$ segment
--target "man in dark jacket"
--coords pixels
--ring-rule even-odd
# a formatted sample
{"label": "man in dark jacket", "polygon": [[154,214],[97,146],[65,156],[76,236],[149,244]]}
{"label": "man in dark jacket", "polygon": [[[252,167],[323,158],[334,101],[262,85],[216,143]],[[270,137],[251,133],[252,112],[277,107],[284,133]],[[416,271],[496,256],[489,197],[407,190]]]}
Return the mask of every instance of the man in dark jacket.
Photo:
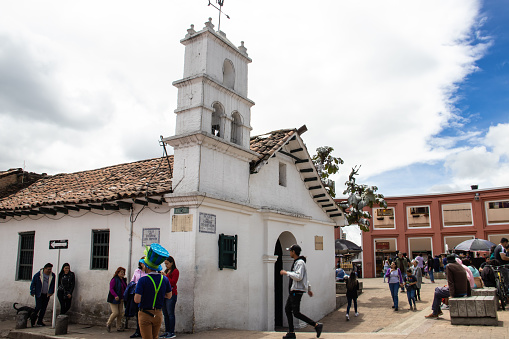
{"label": "man in dark jacket", "polygon": [[447,262],[446,271],[448,286],[442,287],[436,287],[432,307],[433,312],[425,318],[436,318],[443,314],[440,309],[441,298],[451,298],[469,296],[471,291],[469,282],[464,268],[460,264],[455,261],[456,255],[449,255],[447,258]]}
{"label": "man in dark jacket", "polygon": [[47,263],[41,270],[34,275],[30,287],[30,292],[31,296],[35,296],[36,306],[34,311],[31,317],[31,323],[32,327],[34,326],[37,318],[37,326],[45,326],[43,320],[50,297],[54,294],[55,288],[55,275],[52,271],[53,264]]}

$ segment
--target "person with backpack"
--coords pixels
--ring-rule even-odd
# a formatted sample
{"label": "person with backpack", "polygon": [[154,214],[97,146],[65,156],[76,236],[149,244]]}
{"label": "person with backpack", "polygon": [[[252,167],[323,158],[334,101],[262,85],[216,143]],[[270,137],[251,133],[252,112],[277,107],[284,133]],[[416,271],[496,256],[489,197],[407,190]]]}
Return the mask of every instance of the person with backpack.
{"label": "person with backpack", "polygon": [[357,279],[357,274],[353,272],[352,272],[350,276],[346,280],[346,286],[347,290],[346,294],[347,298],[347,303],[348,301],[346,312],[346,320],[349,321],[349,313],[351,306],[353,300],[354,306],[355,316],[357,317],[359,315],[357,306],[357,302],[359,286],[359,282]]}
{"label": "person with backpack", "polygon": [[285,312],[287,316],[289,331],[283,338],[285,339],[292,338],[297,338],[294,331],[293,316],[313,326],[317,334],[317,338],[319,338],[322,332],[323,324],[314,321],[309,318],[300,312],[300,305],[303,294],[307,292],[310,297],[314,296],[307,278],[306,257],[300,256],[301,248],[299,245],[295,244],[285,250],[290,251],[290,256],[294,261],[290,271],[281,270],[280,274],[289,276],[289,294],[285,308]]}

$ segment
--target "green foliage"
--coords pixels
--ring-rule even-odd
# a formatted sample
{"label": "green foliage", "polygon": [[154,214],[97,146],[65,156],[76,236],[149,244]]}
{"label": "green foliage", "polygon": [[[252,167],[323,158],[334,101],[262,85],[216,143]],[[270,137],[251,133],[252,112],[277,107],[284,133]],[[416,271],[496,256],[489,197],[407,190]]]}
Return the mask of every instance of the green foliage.
{"label": "green foliage", "polygon": [[356,183],[355,177],[358,173],[360,166],[352,168],[348,181],[345,182],[346,188],[343,194],[348,195],[348,199],[344,202],[338,204],[342,210],[349,224],[358,224],[361,230],[365,231],[369,230],[371,214],[367,211],[362,210],[367,206],[371,208],[376,204],[386,209],[387,205],[382,194],[378,194],[375,192],[379,189],[375,186],[360,185]]}
{"label": "green foliage", "polygon": [[338,172],[339,166],[345,162],[340,158],[334,157],[332,156],[333,148],[329,146],[324,146],[316,149],[317,154],[312,157],[312,160],[316,168],[322,182],[331,197],[335,198],[335,182],[329,179],[329,176]]}

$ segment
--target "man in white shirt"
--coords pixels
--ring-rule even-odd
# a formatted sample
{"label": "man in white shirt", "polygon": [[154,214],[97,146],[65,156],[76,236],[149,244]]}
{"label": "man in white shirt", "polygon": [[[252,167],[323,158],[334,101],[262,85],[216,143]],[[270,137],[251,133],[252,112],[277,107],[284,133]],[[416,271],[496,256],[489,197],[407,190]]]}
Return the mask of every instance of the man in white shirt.
{"label": "man in white shirt", "polygon": [[289,286],[289,294],[285,308],[285,311],[288,319],[289,331],[283,338],[296,338],[293,321],[293,316],[313,326],[317,334],[317,338],[319,338],[323,328],[323,324],[315,322],[300,312],[300,305],[303,294],[307,292],[311,298],[313,295],[310,284],[307,279],[306,259],[304,256],[300,256],[301,248],[299,245],[295,244],[285,250],[290,251],[290,255],[294,260],[290,271],[281,270],[280,275],[286,275],[290,277]]}

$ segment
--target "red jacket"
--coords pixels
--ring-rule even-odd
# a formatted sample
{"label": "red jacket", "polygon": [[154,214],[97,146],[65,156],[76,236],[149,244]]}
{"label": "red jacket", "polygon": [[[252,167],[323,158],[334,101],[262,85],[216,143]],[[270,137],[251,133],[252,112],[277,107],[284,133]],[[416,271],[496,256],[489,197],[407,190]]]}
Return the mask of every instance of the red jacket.
{"label": "red jacket", "polygon": [[177,284],[179,277],[179,271],[176,267],[171,273],[169,272],[166,276],[169,280],[170,284],[172,288],[172,295],[177,295]]}

